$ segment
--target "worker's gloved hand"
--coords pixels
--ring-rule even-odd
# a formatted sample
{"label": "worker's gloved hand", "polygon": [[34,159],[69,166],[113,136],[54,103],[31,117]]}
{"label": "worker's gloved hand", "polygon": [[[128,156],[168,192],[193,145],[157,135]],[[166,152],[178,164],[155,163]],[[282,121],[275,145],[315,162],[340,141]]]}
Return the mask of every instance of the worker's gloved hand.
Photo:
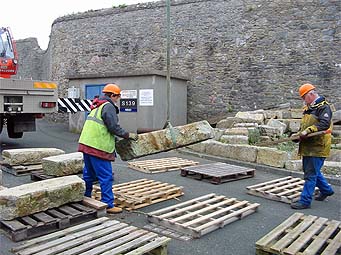
{"label": "worker's gloved hand", "polygon": [[308,137],[306,136],[310,133],[306,130],[303,130],[303,131],[299,133],[300,141],[304,140]]}
{"label": "worker's gloved hand", "polygon": [[296,139],[292,140],[293,142],[298,143],[300,141],[300,137],[299,133],[295,133],[290,136],[292,138],[298,138]]}
{"label": "worker's gloved hand", "polygon": [[134,133],[129,133],[129,139],[136,141],[138,140],[138,134]]}

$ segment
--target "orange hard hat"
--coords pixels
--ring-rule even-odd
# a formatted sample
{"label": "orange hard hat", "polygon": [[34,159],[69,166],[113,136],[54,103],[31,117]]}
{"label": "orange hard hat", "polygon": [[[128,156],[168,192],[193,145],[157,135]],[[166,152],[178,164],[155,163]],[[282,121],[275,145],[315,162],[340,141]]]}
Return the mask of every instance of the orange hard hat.
{"label": "orange hard hat", "polygon": [[300,97],[302,97],[306,94],[312,90],[316,89],[314,88],[316,87],[311,84],[307,83],[308,84],[302,84],[304,85],[300,86],[299,91]]}
{"label": "orange hard hat", "polygon": [[102,92],[105,93],[111,93],[119,95],[121,92],[121,90],[119,86],[115,84],[108,84],[103,88]]}

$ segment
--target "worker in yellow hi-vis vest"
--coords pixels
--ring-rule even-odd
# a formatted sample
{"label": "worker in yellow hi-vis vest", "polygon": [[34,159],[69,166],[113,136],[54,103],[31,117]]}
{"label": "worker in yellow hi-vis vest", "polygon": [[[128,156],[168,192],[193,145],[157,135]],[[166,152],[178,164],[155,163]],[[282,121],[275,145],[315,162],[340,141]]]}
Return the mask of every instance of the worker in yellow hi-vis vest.
{"label": "worker in yellow hi-vis vest", "polygon": [[119,110],[116,104],[120,97],[121,90],[117,84],[107,84],[103,89],[104,96],[94,100],[91,109],[92,109],[86,120],[80,136],[78,152],[79,151],[83,153],[84,161],[83,178],[86,186],[85,196],[91,197],[92,190],[94,181],[99,180],[101,191],[101,201],[107,204],[107,213],[118,213],[122,211],[122,209],[114,206],[114,195],[112,189],[114,179],[112,170],[111,161],[114,161],[116,156],[115,149],[115,135],[127,139],[138,140],[138,135],[134,133],[129,133],[120,127],[118,117]]}

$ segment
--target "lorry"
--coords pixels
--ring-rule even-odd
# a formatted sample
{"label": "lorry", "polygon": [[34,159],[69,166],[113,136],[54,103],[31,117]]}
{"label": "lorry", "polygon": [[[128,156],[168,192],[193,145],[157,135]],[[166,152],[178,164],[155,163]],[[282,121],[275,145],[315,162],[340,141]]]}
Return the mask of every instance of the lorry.
{"label": "lorry", "polygon": [[7,128],[7,133],[9,138],[21,138],[24,132],[29,132],[36,131],[36,119],[41,118],[46,114],[57,112],[58,92],[58,88],[56,83],[48,81],[41,81],[21,79],[12,79],[11,77],[17,74],[18,66],[18,56],[14,39],[9,28],[7,27],[0,27],[0,135],[5,125]]}

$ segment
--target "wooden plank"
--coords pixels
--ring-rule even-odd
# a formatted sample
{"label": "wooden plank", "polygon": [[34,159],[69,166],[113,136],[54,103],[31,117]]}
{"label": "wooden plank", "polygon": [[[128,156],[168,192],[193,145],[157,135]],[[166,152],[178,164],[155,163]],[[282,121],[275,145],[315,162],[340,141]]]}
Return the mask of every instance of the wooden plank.
{"label": "wooden plank", "polygon": [[119,238],[128,234],[133,231],[137,230],[137,228],[132,226],[127,226],[127,224],[120,223],[120,224],[115,225],[119,227],[115,231],[111,230],[109,231],[105,229],[104,231],[109,233],[105,235],[100,235],[96,234],[92,240],[87,242],[81,241],[82,244],[77,246],[62,253],[58,253],[59,255],[78,254],[82,252],[85,252],[91,249],[104,245],[110,241]]}
{"label": "wooden plank", "polygon": [[52,223],[56,222],[56,218],[53,218],[53,217],[49,215],[44,212],[41,212],[33,214],[33,218],[34,217],[45,223]]}
{"label": "wooden plank", "polygon": [[332,239],[324,250],[322,254],[321,255],[337,254],[341,247],[341,230],[340,232],[341,223],[339,226],[339,231],[337,235]]}
{"label": "wooden plank", "polygon": [[169,171],[178,170],[182,167],[195,165],[200,163],[195,161],[174,157],[170,157],[168,158],[154,159],[150,160],[134,161],[128,162],[128,167],[135,170],[141,171],[147,173],[156,173]]}
{"label": "wooden plank", "polygon": [[[310,254],[317,254],[317,253],[323,246],[326,242],[326,240],[328,240],[334,232],[336,230],[337,230],[340,224],[340,222],[333,220],[326,224],[327,226],[316,236],[314,236],[312,243],[304,250],[303,254],[309,255]],[[339,240],[339,248],[340,246],[341,240]],[[332,242],[329,242],[329,246],[331,243]],[[325,251],[327,250],[326,248]]]}
{"label": "wooden plank", "polygon": [[[119,224],[110,225],[105,227],[101,226],[97,226],[94,228],[88,229],[81,232],[78,232],[50,242],[45,244],[45,247],[40,247],[41,252],[34,253],[37,255],[52,255],[59,254],[57,255],[66,254],[75,254],[79,253],[82,249],[87,250],[92,247],[97,247],[99,244],[104,243],[113,236],[120,236],[125,235],[128,230],[125,228],[126,224],[118,223]],[[31,255],[29,254],[21,254],[24,255]],[[99,242],[100,239],[103,242]],[[129,228],[134,228],[133,226]],[[123,230],[119,229],[124,228]]]}
{"label": "wooden plank", "polygon": [[295,213],[292,215],[282,223],[275,228],[269,233],[256,242],[256,246],[258,247],[262,247],[266,246],[272,242],[276,239],[283,233],[300,219],[302,218],[304,214],[302,213]]}
{"label": "wooden plank", "polygon": [[271,246],[271,249],[278,252],[279,251],[280,251],[287,247],[288,243],[289,244],[296,238],[304,231],[309,228],[309,227],[317,218],[317,216],[308,215],[303,217],[303,221],[301,222],[294,228],[282,238],[275,244]]}
{"label": "wooden plank", "polygon": [[69,215],[73,216],[73,217],[82,215],[82,212],[71,207],[67,205],[63,205],[63,206],[58,207],[58,211],[59,209],[60,211]]}
{"label": "wooden plank", "polygon": [[314,222],[313,222],[311,226],[306,230],[304,232],[304,236],[303,234],[301,235],[293,242],[286,248],[284,250],[285,253],[293,255],[300,251],[301,249],[307,245],[307,244],[323,226],[328,220],[327,218],[319,218]]}
{"label": "wooden plank", "polygon": [[75,227],[70,227],[67,229],[63,230],[40,237],[31,240],[25,241],[25,243],[19,246],[15,247],[11,249],[12,252],[16,252],[20,250],[22,250],[28,247],[38,244],[51,240],[55,238],[60,238],[58,237],[64,236],[70,233],[80,231],[84,229],[86,229],[96,225],[104,223],[110,219],[106,217],[102,217],[79,225],[73,226]]}
{"label": "wooden plank", "polygon": [[20,218],[22,222],[26,224],[26,225],[33,226],[33,227],[38,225],[38,222],[36,220],[29,216],[25,216]]}
{"label": "wooden plank", "polygon": [[[154,250],[155,249],[159,247],[165,247],[166,250],[168,248],[166,247],[171,240],[170,238],[164,237],[159,237],[141,247],[138,248],[132,251],[125,254],[126,255],[142,255]],[[158,254],[161,255],[165,255],[168,253],[160,251]]]}
{"label": "wooden plank", "polygon": [[148,221],[159,225],[164,226],[176,231],[193,236],[195,238],[199,238],[203,235],[222,227],[234,221],[241,219],[257,210],[259,204],[252,204],[247,201],[239,201],[234,198],[229,198],[222,196],[217,196],[214,194],[210,194],[195,199],[153,212],[148,213]]}
{"label": "wooden plank", "polygon": [[330,221],[326,218],[309,215],[305,215],[300,213],[295,213],[290,217],[266,235],[256,242],[256,254],[267,254],[290,255],[311,255],[326,254],[331,255],[337,253],[341,247],[341,222],[333,220]]}
{"label": "wooden plank", "polygon": [[[121,246],[121,245],[130,241],[138,238],[147,234],[147,231],[143,230],[138,230],[129,234],[113,240],[109,242],[104,245],[97,247],[94,248],[86,252],[82,253],[82,255],[95,255],[99,254],[103,255],[104,252],[110,251],[109,254],[115,254],[114,249]],[[116,252],[117,255],[120,252]]]}
{"label": "wooden plank", "polygon": [[[119,207],[123,208],[127,210],[132,210],[140,208],[163,201],[178,197],[183,195],[183,187],[178,187],[173,184],[165,183],[160,182],[151,180],[143,179],[139,180],[117,185],[113,185],[113,192],[115,195],[115,205]],[[92,196],[99,200],[101,199],[99,187],[95,187],[94,190],[95,195]]]}
{"label": "wooden plank", "polygon": [[105,209],[107,208],[107,204],[89,197],[84,197],[82,201],[83,204],[91,207],[97,209]]}

